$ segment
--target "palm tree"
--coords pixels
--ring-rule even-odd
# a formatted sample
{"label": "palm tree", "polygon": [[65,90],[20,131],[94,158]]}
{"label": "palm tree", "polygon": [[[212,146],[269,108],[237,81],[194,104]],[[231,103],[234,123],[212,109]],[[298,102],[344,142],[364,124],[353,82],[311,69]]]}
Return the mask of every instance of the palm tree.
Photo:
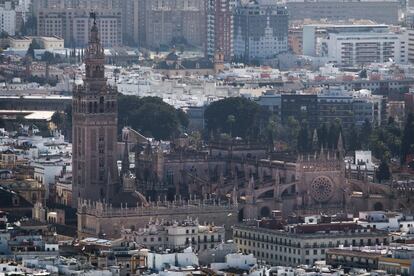
{"label": "palm tree", "polygon": [[233,130],[233,126],[236,120],[235,116],[231,114],[227,116],[227,122],[226,120],[227,124],[231,125],[230,126],[230,136],[232,137]]}

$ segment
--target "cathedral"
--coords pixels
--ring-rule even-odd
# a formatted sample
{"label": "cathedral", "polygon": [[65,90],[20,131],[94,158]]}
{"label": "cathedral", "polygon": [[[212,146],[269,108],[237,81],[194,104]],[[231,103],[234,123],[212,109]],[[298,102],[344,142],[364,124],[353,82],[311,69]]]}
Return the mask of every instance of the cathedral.
{"label": "cathedral", "polygon": [[[113,87],[109,86],[105,77],[104,56],[104,51],[101,44],[95,17],[92,13],[93,23],[90,33],[89,45],[86,50],[85,59],[85,75],[82,85],[75,86],[73,93],[73,144],[72,155],[73,177],[72,181],[73,193],[73,206],[77,209],[79,237],[94,236],[118,237],[123,228],[137,228],[143,227],[153,218],[170,220],[172,215],[177,219],[185,219],[189,217],[196,217],[202,222],[214,223],[225,226],[227,233],[231,233],[231,225],[236,224],[237,212],[237,203],[230,200],[222,201],[213,197],[206,198],[196,197],[184,198],[176,195],[173,200],[168,200],[164,197],[146,198],[139,192],[134,174],[130,172],[128,159],[123,159],[121,172],[118,172],[117,161],[117,90]],[[126,146],[125,158],[129,154]]]}
{"label": "cathedral", "polygon": [[[73,205],[78,211],[78,237],[94,236],[119,237],[123,228],[134,229],[143,227],[152,219],[171,219],[172,215],[175,219],[197,218],[201,222],[207,222],[225,226],[227,233],[231,234],[231,226],[244,219],[254,219],[270,216],[275,209],[286,217],[291,215],[355,213],[361,210],[401,209],[405,206],[396,206],[395,194],[390,185],[374,183],[364,172],[359,172],[356,178],[345,165],[343,144],[341,134],[334,149],[315,147],[311,153],[297,156],[292,154],[284,155],[269,151],[267,147],[235,140],[210,142],[208,149],[191,145],[188,137],[181,137],[171,142],[167,151],[160,142],[154,142],[129,128],[124,128],[122,135],[124,146],[121,171],[117,166],[117,90],[108,85],[104,73],[104,52],[100,42],[95,18],[85,58],[86,73],[83,84],[74,88],[73,99]],[[131,156],[134,160],[132,165],[129,160]]]}

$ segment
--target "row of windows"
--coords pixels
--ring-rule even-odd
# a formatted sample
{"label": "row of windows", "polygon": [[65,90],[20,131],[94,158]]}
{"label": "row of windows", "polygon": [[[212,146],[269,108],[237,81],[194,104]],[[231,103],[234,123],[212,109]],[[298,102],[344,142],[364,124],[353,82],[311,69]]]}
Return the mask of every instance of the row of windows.
{"label": "row of windows", "polygon": [[[222,237],[219,234],[217,239],[218,240],[216,240],[214,235],[211,235],[209,240],[208,237],[209,236],[204,236],[202,240],[200,236],[198,236],[198,243],[202,242],[202,241],[206,243],[209,242],[216,242],[216,241],[220,242]],[[147,241],[154,242],[156,239],[158,242],[162,242],[162,237],[153,237],[149,238],[145,237],[143,238],[143,242],[149,242]],[[190,240],[190,238],[188,237],[186,237],[186,243],[188,244]],[[192,244],[193,243],[195,243],[195,237],[191,237]],[[137,238],[135,237],[134,237],[133,241],[137,242]],[[169,241],[169,238],[167,237],[166,236],[165,241]]]}
{"label": "row of windows", "polygon": [[[235,239],[236,244],[248,246],[252,246],[257,248],[268,249],[278,251],[278,249],[282,252],[296,254],[296,249],[294,248],[278,246],[267,243],[263,243],[247,240],[241,240]],[[382,240],[378,238],[372,239],[366,239],[368,240],[360,239],[344,240],[343,242],[344,246],[348,246],[352,244],[352,246],[360,246],[378,244],[382,243],[387,244],[387,238],[383,238]],[[341,245],[342,240],[337,240],[336,243],[334,241],[330,241],[327,243],[320,243],[314,242],[313,244],[305,243],[304,246],[305,248],[332,247],[337,247]],[[283,243],[283,245],[288,246],[295,246],[299,248],[302,244],[298,242],[297,244],[293,243],[291,244],[289,239],[289,243]],[[297,249],[299,255],[301,249]],[[277,237],[275,241],[277,245]],[[272,238],[271,241],[273,243]]]}
{"label": "row of windows", "polygon": [[[299,242],[296,243],[290,239],[284,238],[279,238],[271,236],[261,234],[257,234],[253,233],[240,231],[240,232],[236,230],[234,233],[234,238],[245,238],[243,239],[253,240],[253,246],[255,246],[255,241],[259,241],[257,246],[260,246],[260,242],[271,242],[269,243],[284,245],[301,247],[301,243]],[[368,233],[368,229],[363,229],[359,231],[351,231],[351,233]],[[381,242],[379,238],[375,238],[375,243],[378,244]],[[352,239],[352,246],[357,244],[357,240]],[[369,238],[367,241],[370,245],[374,240]],[[364,244],[364,239],[360,239],[358,244]],[[328,246],[333,246],[334,243],[331,241],[329,241]],[[309,242],[304,244],[305,248],[306,247],[310,246]],[[317,247],[318,245],[315,241],[312,247]],[[343,240],[345,245],[351,241]],[[385,237],[382,242],[387,243],[387,239]],[[339,247],[340,242],[338,239],[337,244]],[[237,243],[237,239],[235,239],[236,243]],[[323,245],[325,244],[321,244],[321,246]],[[249,244],[250,246],[250,240]]]}
{"label": "row of windows", "polygon": [[115,102],[116,101],[107,101],[105,105],[102,97],[99,103],[97,102],[88,102],[87,107],[85,102],[82,102],[78,104],[74,104],[74,111],[78,112],[95,113],[114,112],[116,111]]}

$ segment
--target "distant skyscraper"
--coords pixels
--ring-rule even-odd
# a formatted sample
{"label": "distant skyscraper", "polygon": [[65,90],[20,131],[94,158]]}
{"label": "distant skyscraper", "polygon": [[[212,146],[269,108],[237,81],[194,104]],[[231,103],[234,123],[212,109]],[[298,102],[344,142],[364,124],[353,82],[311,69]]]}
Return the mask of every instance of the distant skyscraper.
{"label": "distant skyscraper", "polygon": [[98,28],[95,19],[90,33],[89,44],[85,53],[86,75],[84,78],[84,84],[75,88],[73,92],[73,152],[72,156],[73,176],[73,206],[76,207],[78,198],[86,199],[95,201],[104,200],[109,201],[114,194],[116,185],[118,182],[118,173],[116,161],[117,139],[117,90],[108,86],[104,73],[104,53],[99,37]]}
{"label": "distant skyscraper", "polygon": [[233,0],[206,0],[206,43],[205,54],[209,57],[213,57],[216,51],[219,49],[223,52],[226,61],[231,60],[233,56],[233,12],[235,1]]}

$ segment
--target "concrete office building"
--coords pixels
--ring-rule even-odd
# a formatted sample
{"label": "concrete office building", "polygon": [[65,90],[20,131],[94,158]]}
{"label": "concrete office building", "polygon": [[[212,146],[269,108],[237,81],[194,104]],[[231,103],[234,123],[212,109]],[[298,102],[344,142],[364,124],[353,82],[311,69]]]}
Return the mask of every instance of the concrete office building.
{"label": "concrete office building", "polygon": [[236,6],[234,16],[234,57],[248,61],[268,59],[276,57],[279,53],[288,51],[288,14],[286,6],[279,6],[272,2],[270,3],[263,0],[261,1],[250,2],[246,4],[240,4]]}
{"label": "concrete office building", "polygon": [[286,4],[290,13],[290,20],[317,19],[339,20],[358,19],[367,19],[372,20],[378,23],[393,24],[397,24],[399,18],[398,13],[399,5],[399,1],[393,0],[364,0],[360,1],[354,0],[347,1],[337,0],[317,0],[313,1],[301,0],[288,0]]}
{"label": "concrete office building", "polygon": [[[387,62],[391,60],[397,63],[406,63],[408,60],[408,34],[402,29],[392,29],[386,25],[308,25],[304,26],[303,49],[305,55],[326,57],[330,61],[342,66],[360,66],[364,64]],[[319,38],[315,35],[321,27],[325,30],[325,35]]]}

